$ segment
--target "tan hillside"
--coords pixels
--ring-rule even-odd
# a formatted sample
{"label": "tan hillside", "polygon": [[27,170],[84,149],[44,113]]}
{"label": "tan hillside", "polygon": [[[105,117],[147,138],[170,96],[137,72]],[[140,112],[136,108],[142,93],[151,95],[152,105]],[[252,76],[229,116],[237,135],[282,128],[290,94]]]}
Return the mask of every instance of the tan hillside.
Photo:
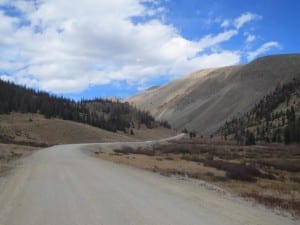
{"label": "tan hillside", "polygon": [[145,91],[145,92],[131,97],[125,100],[141,109],[150,111],[158,120],[167,120],[174,128],[181,129],[195,130],[201,133],[206,134],[214,132],[226,121],[236,115],[243,114],[249,110],[264,96],[273,90],[278,83],[284,83],[291,80],[294,77],[300,77],[300,54],[279,55],[260,58],[248,64],[222,68],[202,70],[186,76],[161,87]]}
{"label": "tan hillside", "polygon": [[38,114],[30,114],[12,113],[8,115],[0,115],[0,142],[4,143],[7,142],[23,144],[28,144],[35,143],[43,145],[66,144],[94,142],[123,141],[132,141],[163,137],[167,137],[173,135],[173,133],[167,129],[160,128],[156,129],[146,129],[134,130],[135,134],[134,135],[126,134],[123,132],[116,132],[118,133],[111,132],[81,123],[53,118],[54,119],[47,119],[43,116]]}
{"label": "tan hillside", "polygon": [[34,150],[52,145],[61,144],[105,142],[135,141],[157,139],[168,137],[174,135],[175,132],[169,129],[163,128],[149,129],[142,127],[138,130],[134,128],[134,135],[119,132],[115,133],[84,124],[71,121],[52,118],[54,119],[46,119],[43,115],[33,114],[12,113],[8,115],[4,114],[0,115],[0,176],[4,172],[12,168],[14,164],[12,162],[16,159],[29,154]]}

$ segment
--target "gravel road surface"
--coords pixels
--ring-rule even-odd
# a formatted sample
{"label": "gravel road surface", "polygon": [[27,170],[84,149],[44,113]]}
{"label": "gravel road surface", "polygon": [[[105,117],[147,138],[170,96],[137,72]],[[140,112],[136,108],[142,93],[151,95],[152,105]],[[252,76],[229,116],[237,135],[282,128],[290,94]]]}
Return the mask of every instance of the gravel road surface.
{"label": "gravel road surface", "polygon": [[[103,144],[96,144],[86,145],[62,145],[43,149],[20,161],[17,167],[8,175],[0,178],[0,225],[178,225],[234,225],[238,224],[277,225],[299,224],[299,220],[295,220],[288,216],[283,216],[277,212],[231,196],[219,190],[211,190],[210,186],[197,181],[166,177],[154,173],[100,160],[87,153],[88,149],[103,147]],[[105,148],[122,145],[122,143],[105,144]]]}

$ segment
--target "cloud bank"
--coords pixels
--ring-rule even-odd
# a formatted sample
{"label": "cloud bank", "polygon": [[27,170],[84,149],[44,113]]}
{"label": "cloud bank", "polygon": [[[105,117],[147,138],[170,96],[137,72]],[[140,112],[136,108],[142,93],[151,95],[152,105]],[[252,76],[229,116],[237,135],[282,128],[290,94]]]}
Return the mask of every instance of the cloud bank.
{"label": "cloud bank", "polygon": [[[160,1],[146,0],[88,0],[84,1],[78,0],[71,1],[67,0],[0,0],[0,34],[0,78],[13,81],[56,93],[71,93],[83,91],[92,86],[108,84],[117,81],[125,81],[131,84],[137,85],[162,75],[174,77],[203,68],[224,66],[236,64],[241,61],[241,52],[237,50],[222,49],[222,44],[229,41],[239,34],[241,28],[251,21],[255,20],[260,17],[251,13],[245,13],[232,20],[224,20],[221,25],[222,29],[215,33],[206,35],[196,40],[189,40],[181,35],[177,28],[170,24],[166,24],[160,19],[165,10]],[[248,59],[252,59],[271,48],[276,46],[275,42],[269,42],[247,55]]]}

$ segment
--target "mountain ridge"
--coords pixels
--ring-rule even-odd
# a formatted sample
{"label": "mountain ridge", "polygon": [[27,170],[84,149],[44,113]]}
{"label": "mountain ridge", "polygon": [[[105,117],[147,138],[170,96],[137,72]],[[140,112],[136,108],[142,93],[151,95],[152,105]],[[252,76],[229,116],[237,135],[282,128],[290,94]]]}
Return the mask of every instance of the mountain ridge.
{"label": "mountain ridge", "polygon": [[275,89],[276,85],[285,83],[289,81],[294,77],[300,77],[300,54],[285,54],[281,55],[266,56],[255,60],[248,64],[211,69],[201,70],[180,78],[156,89],[147,91],[130,97],[125,100],[142,110],[150,111],[155,118],[161,120],[167,120],[176,129],[183,129],[194,130],[200,133],[206,134],[210,134],[214,132],[227,120],[235,116],[245,113],[251,109],[261,98]]}

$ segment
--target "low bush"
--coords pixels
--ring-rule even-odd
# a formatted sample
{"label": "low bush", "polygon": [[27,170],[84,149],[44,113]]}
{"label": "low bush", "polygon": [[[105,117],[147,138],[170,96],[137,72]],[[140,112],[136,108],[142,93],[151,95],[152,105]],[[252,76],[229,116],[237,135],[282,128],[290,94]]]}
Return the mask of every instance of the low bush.
{"label": "low bush", "polygon": [[189,161],[192,161],[205,164],[204,165],[204,166],[211,167],[221,170],[226,171],[226,173],[227,177],[232,179],[244,181],[254,182],[256,181],[255,177],[260,177],[267,178],[267,176],[271,177],[271,175],[261,173],[258,169],[253,166],[229,162],[221,160],[215,160],[206,158],[206,159],[201,158],[198,156],[182,156],[181,159]]}
{"label": "low bush", "polygon": [[300,185],[300,177],[291,177],[291,181],[296,182],[294,183],[299,183]]}
{"label": "low bush", "polygon": [[230,168],[226,173],[226,176],[229,178],[236,180],[246,181],[251,182],[255,182],[257,179],[250,175],[247,170],[236,167],[234,167]]}
{"label": "low bush", "polygon": [[127,146],[121,149],[117,149],[113,151],[116,153],[123,154],[140,154],[150,156],[154,156],[156,152],[151,149],[143,149],[141,148],[135,149],[131,147]]}
{"label": "low bush", "polygon": [[186,143],[180,144],[176,143],[172,143],[172,144],[162,146],[158,145],[154,146],[154,150],[157,151],[164,153],[183,154],[203,154],[208,152],[211,151],[210,147],[196,144]]}
{"label": "low bush", "polygon": [[173,160],[175,159],[169,156],[167,156],[163,159],[168,160]]}
{"label": "low bush", "polygon": [[300,170],[300,160],[291,160],[280,159],[276,160],[261,160],[257,162],[262,165],[272,167],[276,169],[283,170],[291,172],[299,172]]}
{"label": "low bush", "polygon": [[217,169],[226,171],[226,173],[227,177],[232,179],[246,181],[253,182],[257,180],[253,177],[258,177],[262,176],[262,174],[258,169],[253,166],[249,166],[242,164],[228,162],[221,160],[204,160],[204,165],[209,167],[213,167]]}
{"label": "low bush", "polygon": [[185,155],[180,158],[187,161],[190,161],[202,163],[204,162],[204,159],[199,157],[200,156],[190,155]]}
{"label": "low bush", "polygon": [[299,215],[300,213],[300,202],[299,200],[289,199],[291,200],[282,199],[277,197],[271,196],[262,195],[262,194],[255,192],[251,192],[253,193],[246,193],[242,194],[243,197],[252,198],[259,202],[259,203],[272,207],[276,207],[291,211]]}
{"label": "low bush", "polygon": [[191,148],[187,145],[167,145],[165,146],[157,146],[156,145],[155,150],[159,151],[163,153],[167,153],[180,154],[191,154],[192,152],[192,148]]}

